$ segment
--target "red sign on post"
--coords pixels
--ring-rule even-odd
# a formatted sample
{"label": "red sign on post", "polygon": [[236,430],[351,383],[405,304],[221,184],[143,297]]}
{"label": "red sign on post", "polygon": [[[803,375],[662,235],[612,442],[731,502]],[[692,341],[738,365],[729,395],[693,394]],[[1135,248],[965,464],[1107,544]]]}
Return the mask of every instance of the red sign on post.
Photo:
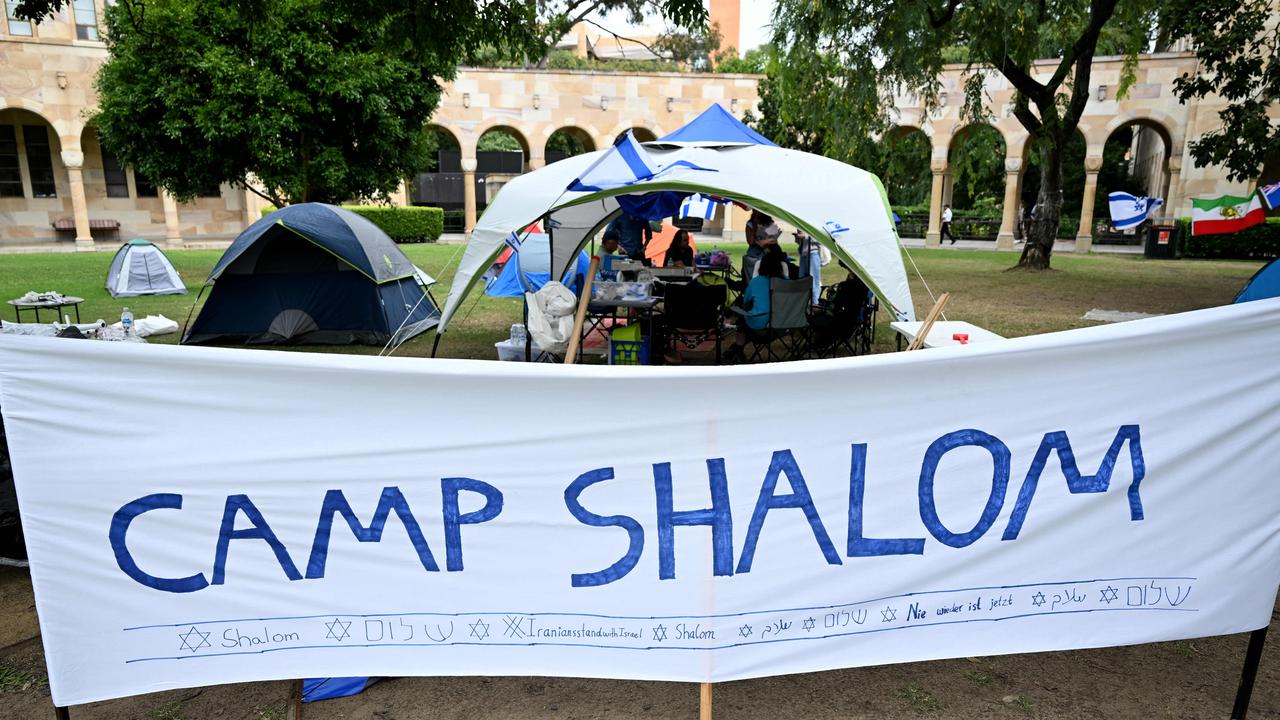
{"label": "red sign on post", "polygon": [[1158,233],[1158,244],[1168,244],[1169,240],[1170,232],[1167,230],[1160,230]]}

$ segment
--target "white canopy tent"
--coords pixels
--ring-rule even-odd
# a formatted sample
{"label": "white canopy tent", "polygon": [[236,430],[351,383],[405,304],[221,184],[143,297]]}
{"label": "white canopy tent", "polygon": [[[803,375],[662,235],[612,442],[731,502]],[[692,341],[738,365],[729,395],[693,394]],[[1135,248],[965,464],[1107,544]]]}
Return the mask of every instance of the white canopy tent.
{"label": "white canopy tent", "polygon": [[701,193],[739,201],[804,230],[846,263],[878,297],[896,320],[914,320],[915,313],[889,205],[880,181],[871,173],[821,156],[759,143],[704,140],[683,141],[664,139],[643,145],[653,161],[664,167],[681,160],[706,170],[678,167],[632,185],[600,191],[578,192],[564,190],[607,150],[575,156],[513,179],[500,192],[475,227],[454,279],[437,332],[443,333],[463,300],[505,246],[505,238],[545,216],[552,246],[553,276],[564,273],[589,238],[620,210],[616,195],[669,191]]}

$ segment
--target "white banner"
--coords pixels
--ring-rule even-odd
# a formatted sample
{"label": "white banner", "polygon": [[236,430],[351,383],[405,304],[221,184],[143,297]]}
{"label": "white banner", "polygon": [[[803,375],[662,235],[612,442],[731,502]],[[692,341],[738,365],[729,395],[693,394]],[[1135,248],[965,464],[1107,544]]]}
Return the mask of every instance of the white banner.
{"label": "white banner", "polygon": [[0,397],[13,459],[54,699],[60,706],[176,687],[279,678],[367,675],[548,675],[687,681],[714,681],[938,658],[1105,646],[1248,631],[1269,623],[1280,573],[1280,485],[1274,478],[1280,428],[1280,300],[995,343],[841,360],[726,368],[571,367],[140,345],[0,337]]}

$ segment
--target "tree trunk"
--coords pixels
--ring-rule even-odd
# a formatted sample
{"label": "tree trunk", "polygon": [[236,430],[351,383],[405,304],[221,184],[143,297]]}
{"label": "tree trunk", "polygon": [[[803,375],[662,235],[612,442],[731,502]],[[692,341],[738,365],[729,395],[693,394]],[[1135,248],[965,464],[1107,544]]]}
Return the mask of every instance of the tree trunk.
{"label": "tree trunk", "polygon": [[1063,143],[1058,138],[1050,137],[1036,144],[1041,166],[1041,182],[1035,211],[1036,219],[1030,225],[1026,235],[1026,244],[1016,267],[1031,270],[1046,270],[1050,268],[1050,261],[1059,223],[1063,201],[1062,185]]}

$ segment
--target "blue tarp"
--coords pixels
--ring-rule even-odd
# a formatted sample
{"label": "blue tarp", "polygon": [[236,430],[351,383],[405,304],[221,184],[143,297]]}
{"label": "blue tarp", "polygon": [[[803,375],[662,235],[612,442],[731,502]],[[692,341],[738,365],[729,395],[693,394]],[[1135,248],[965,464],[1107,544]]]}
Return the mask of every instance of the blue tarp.
{"label": "blue tarp", "polygon": [[1280,258],[1272,261],[1257,272],[1244,287],[1233,302],[1238,303],[1269,298],[1280,297]]}
{"label": "blue tarp", "polygon": [[637,195],[620,195],[615,198],[624,212],[630,216],[644,220],[660,220],[678,215],[681,204],[692,193],[677,191],[658,191]]}
{"label": "blue tarp", "polygon": [[708,109],[686,125],[661,138],[657,142],[746,143],[772,146],[776,145],[738,120],[714,102]]}
{"label": "blue tarp", "polygon": [[302,702],[310,702],[353,695],[362,692],[367,686],[376,682],[378,678],[354,677],[336,677],[332,678],[321,678],[305,679],[303,683]]}

